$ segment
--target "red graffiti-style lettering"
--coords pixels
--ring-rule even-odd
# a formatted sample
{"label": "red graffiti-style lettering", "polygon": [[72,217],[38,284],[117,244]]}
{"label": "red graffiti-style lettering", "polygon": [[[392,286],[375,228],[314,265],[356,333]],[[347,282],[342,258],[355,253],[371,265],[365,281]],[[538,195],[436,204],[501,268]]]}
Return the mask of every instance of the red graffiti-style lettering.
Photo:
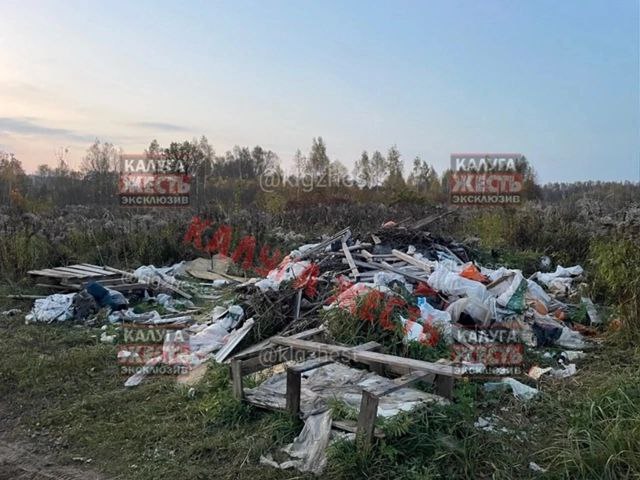
{"label": "red graffiti-style lettering", "polygon": [[282,255],[279,249],[276,248],[270,256],[269,253],[269,248],[267,245],[263,245],[261,249],[259,254],[260,266],[255,268],[256,272],[260,275],[265,276],[279,264],[282,259]]}
{"label": "red graffiti-style lettering", "polygon": [[[228,256],[231,248],[232,234],[232,227],[228,225],[220,225],[205,247],[203,244],[203,235],[207,229],[212,225],[212,221],[208,219],[204,220],[198,216],[194,216],[186,232],[183,240],[185,244],[192,244],[197,250],[211,254],[218,252],[223,255]],[[241,267],[245,270],[254,269],[259,274],[265,276],[279,264],[283,256],[279,249],[275,248],[270,255],[268,245],[262,246],[259,254],[260,266],[254,266],[254,260],[256,245],[255,237],[251,236],[246,236],[241,239],[232,255],[232,260],[236,263],[243,259]]]}
{"label": "red graffiti-style lettering", "polygon": [[205,230],[212,224],[211,220],[203,220],[199,217],[195,216],[192,220],[184,237],[183,242],[186,244],[193,243],[194,247],[199,250],[203,250],[202,240],[202,236]]}
{"label": "red graffiti-style lettering", "polygon": [[228,225],[221,225],[210,240],[206,247],[206,251],[211,254],[217,252],[223,255],[227,256],[229,252],[230,248],[232,233],[232,228]]}
{"label": "red graffiti-style lettering", "polygon": [[254,254],[256,245],[256,241],[255,237],[251,236],[244,236],[231,256],[234,263],[238,264],[244,255],[244,260],[241,266],[244,270],[248,270],[252,267],[254,258]]}

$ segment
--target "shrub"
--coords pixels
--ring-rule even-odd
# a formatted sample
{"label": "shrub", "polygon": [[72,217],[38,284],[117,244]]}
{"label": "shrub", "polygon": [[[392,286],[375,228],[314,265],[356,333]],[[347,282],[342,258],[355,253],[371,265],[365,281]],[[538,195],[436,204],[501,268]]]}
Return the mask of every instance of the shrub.
{"label": "shrub", "polygon": [[629,239],[620,238],[612,240],[601,239],[593,242],[590,251],[591,263],[593,267],[593,276],[592,289],[596,299],[602,299],[615,306],[620,317],[622,328],[619,333],[627,340],[636,341],[640,336],[640,249],[637,243]]}

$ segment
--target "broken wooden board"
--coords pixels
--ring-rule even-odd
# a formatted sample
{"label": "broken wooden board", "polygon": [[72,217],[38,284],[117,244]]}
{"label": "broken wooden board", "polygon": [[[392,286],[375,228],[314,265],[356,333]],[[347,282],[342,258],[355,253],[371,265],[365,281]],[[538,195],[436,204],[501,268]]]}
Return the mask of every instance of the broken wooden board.
{"label": "broken wooden board", "polygon": [[86,283],[118,279],[117,273],[109,271],[99,266],[88,264],[76,264],[74,265],[64,266],[52,268],[33,270],[26,272],[31,276],[37,278],[38,286],[49,288],[56,290],[81,290]]}
{"label": "broken wooden board", "polygon": [[354,260],[344,238],[342,240],[342,250],[345,256],[351,270],[352,277],[354,280],[358,278],[359,272],[354,262]]}
{"label": "broken wooden board", "polygon": [[224,362],[234,349],[242,340],[249,332],[255,323],[252,317],[245,322],[241,328],[235,330],[228,335],[227,341],[223,347],[216,353],[215,357],[215,361],[220,363]]}
{"label": "broken wooden board", "polygon": [[355,260],[354,263],[358,266],[365,268],[372,269],[384,270],[399,274],[411,280],[419,282],[426,282],[427,278],[426,276],[420,276],[414,275],[390,266],[384,262],[380,263],[375,262],[369,263]]}
{"label": "broken wooden board", "polygon": [[428,362],[370,351],[362,351],[347,347],[284,337],[272,337],[271,342],[275,344],[289,347],[298,350],[334,355],[347,358],[354,361],[366,364],[382,364],[396,371],[400,370],[406,373],[413,371],[417,371],[450,377],[459,378],[463,376],[454,366]]}
{"label": "broken wooden board", "polygon": [[[208,280],[212,281],[217,280],[232,280],[235,282],[243,282],[247,279],[245,278],[227,274],[228,263],[221,258],[217,260],[205,258],[197,258],[187,263],[185,270],[188,274],[195,278],[202,280]],[[230,258],[226,257],[231,262]]]}
{"label": "broken wooden board", "polygon": [[392,252],[394,256],[428,273],[434,272],[436,262],[433,262],[433,266],[423,261],[419,260],[412,256],[398,250],[394,249]]}

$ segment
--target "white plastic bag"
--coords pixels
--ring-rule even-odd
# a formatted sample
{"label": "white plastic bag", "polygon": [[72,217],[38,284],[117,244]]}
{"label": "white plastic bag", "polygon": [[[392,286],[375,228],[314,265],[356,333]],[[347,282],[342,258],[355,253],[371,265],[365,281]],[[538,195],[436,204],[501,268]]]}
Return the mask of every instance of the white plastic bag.
{"label": "white plastic bag", "polygon": [[427,283],[433,288],[438,291],[444,292],[448,295],[475,297],[482,302],[490,296],[482,283],[467,279],[456,273],[450,271],[439,263],[435,270],[428,278]]}

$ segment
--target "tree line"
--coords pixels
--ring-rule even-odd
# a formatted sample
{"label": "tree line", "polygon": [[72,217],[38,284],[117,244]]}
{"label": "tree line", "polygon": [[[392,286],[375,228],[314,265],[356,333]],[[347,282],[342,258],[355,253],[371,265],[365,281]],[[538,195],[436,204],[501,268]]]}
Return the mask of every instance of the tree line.
{"label": "tree line", "polygon": [[[385,153],[375,150],[371,152],[363,151],[351,171],[337,159],[330,159],[325,142],[322,137],[313,138],[307,155],[298,149],[292,158],[292,170],[285,173],[277,153],[259,146],[251,148],[238,146],[218,156],[206,137],[201,138],[172,143],[163,147],[154,139],[145,150],[144,157],[169,167],[170,172],[191,175],[192,205],[199,208],[211,202],[241,206],[257,205],[274,209],[281,209],[292,203],[308,201],[356,201],[441,203],[446,202],[452,170],[445,170],[440,176],[433,166],[419,157],[413,158],[407,176],[401,153],[394,144]],[[40,165],[34,175],[26,175],[18,158],[8,152],[0,152],[0,199],[2,203],[25,208],[30,204],[43,204],[55,206],[75,204],[115,205],[118,201],[118,182],[121,171],[122,150],[111,143],[96,140],[87,150],[77,171],[69,167],[67,150],[58,150],[52,162]],[[615,182],[579,182],[571,184],[551,184],[541,187],[537,184],[534,170],[526,160],[518,167],[524,178],[524,196],[528,199],[544,199],[555,201],[597,188],[601,192],[627,192],[638,193],[637,185],[624,186]],[[261,179],[267,175],[278,178],[281,188],[266,193],[261,186]],[[301,185],[319,185],[324,186],[307,192]]]}

